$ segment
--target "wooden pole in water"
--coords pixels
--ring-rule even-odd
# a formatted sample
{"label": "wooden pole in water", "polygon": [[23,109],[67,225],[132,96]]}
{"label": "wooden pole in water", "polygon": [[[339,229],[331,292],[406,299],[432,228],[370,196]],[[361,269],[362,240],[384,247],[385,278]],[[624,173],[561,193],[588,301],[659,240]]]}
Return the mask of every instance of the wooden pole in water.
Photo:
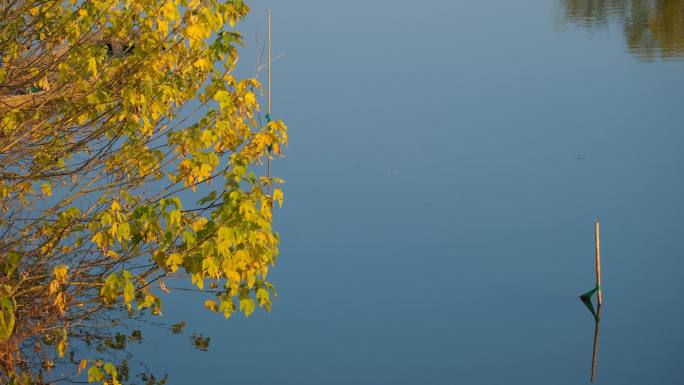
{"label": "wooden pole in water", "polygon": [[[271,106],[271,11],[269,7],[268,11],[267,32],[267,113],[270,120]],[[271,154],[267,153],[267,176],[269,179],[269,183],[267,187],[267,193],[270,194],[270,155]]]}
{"label": "wooden pole in water", "polygon": [[599,227],[600,221],[598,218],[595,222],[595,232],[596,254],[596,274],[597,290],[598,306],[601,306],[602,302],[601,279],[600,256],[600,244]]}

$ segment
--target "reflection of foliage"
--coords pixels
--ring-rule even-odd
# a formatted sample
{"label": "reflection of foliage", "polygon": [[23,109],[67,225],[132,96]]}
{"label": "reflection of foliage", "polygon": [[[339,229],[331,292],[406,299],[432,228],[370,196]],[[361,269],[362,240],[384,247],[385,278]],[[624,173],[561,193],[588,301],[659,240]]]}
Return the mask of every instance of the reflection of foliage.
{"label": "reflection of foliage", "polygon": [[142,334],[140,330],[134,330],[128,338],[128,341],[134,343],[141,343],[142,341]]}
{"label": "reflection of foliage", "polygon": [[191,338],[195,347],[196,348],[202,351],[208,351],[209,346],[210,342],[210,337],[205,337],[201,334],[197,334],[193,333]]}
{"label": "reflection of foliage", "polygon": [[562,0],[565,12],[564,16],[566,21],[582,25],[589,28],[605,26],[613,20],[620,22],[624,31],[626,43],[631,53],[645,60],[652,60],[660,57],[664,59],[680,57],[684,57],[684,0]]}
{"label": "reflection of foliage", "polygon": [[586,26],[587,27],[607,25],[611,17],[623,17],[626,11],[628,0],[562,0],[564,4],[565,18],[568,21]]}
{"label": "reflection of foliage", "polygon": [[165,385],[167,382],[167,376],[165,375],[161,380],[157,381],[154,375],[146,373],[144,373],[139,376],[140,380],[145,381],[144,385]]}
{"label": "reflection of foliage", "polygon": [[171,329],[173,334],[177,334],[181,333],[186,325],[186,323],[185,321],[181,321],[181,322],[172,325]]}

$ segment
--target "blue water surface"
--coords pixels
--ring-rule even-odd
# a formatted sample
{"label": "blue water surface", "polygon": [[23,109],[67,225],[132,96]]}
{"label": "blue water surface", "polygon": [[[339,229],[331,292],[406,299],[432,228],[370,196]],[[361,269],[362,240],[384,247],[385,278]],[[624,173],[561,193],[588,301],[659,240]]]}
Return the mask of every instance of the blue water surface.
{"label": "blue water surface", "polygon": [[293,0],[249,3],[254,11],[238,28],[246,35],[247,47],[241,51],[240,76],[251,75],[256,61],[256,30],[263,39],[267,8],[272,8],[273,54],[286,53],[273,63],[273,117],[286,120],[291,138],[286,158],[273,163],[273,174],[285,178],[285,206],[276,213],[275,225],[282,239],[280,258],[270,277],[280,293],[272,311],[225,319],[202,308],[203,297],[179,292],[165,301],[164,322],[188,321],[187,329],[212,337],[209,352],[195,350],[187,339],[154,327],[144,332],[148,343],[136,348],[153,371],[169,374],[169,384],[363,385],[368,384],[589,384],[595,321],[576,296],[594,286],[594,219],[601,218],[603,297],[595,381],[605,384],[678,384],[684,382],[684,279],[684,62],[674,55],[644,57],[629,46],[623,18],[581,23],[565,9],[582,1],[525,0],[521,1]]}

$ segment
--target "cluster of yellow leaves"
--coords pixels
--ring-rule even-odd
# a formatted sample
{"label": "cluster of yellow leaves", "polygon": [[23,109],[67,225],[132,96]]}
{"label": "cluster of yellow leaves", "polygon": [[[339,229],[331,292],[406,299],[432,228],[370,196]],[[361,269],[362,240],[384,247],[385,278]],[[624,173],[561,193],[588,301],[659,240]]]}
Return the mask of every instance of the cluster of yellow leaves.
{"label": "cluster of yellow leaves", "polygon": [[66,350],[68,346],[68,336],[67,329],[65,326],[63,329],[62,327],[62,332],[58,342],[57,343],[57,352],[60,358],[65,356]]}
{"label": "cluster of yellow leaves", "polygon": [[65,293],[62,289],[63,286],[67,284],[67,280],[68,266],[64,265],[59,265],[53,269],[53,278],[49,285],[49,292],[51,295],[55,295],[54,304],[60,312],[60,313],[64,314],[66,310],[67,305],[66,300]]}

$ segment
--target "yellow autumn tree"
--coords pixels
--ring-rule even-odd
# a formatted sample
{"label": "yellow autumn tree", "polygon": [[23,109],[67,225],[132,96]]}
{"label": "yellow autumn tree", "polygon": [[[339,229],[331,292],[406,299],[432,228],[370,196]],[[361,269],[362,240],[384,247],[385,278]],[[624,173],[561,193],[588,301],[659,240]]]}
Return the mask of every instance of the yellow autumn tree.
{"label": "yellow autumn tree", "polygon": [[281,121],[262,120],[257,97],[262,93],[257,79],[237,79],[232,75],[241,38],[234,25],[249,12],[242,0],[0,0],[0,383],[42,383],[57,380],[52,373],[87,373],[88,381],[116,384],[124,380],[121,367],[107,360],[107,351],[117,347],[119,322],[134,322],[140,317],[160,314],[169,277],[185,278],[206,295],[198,303],[227,317],[239,310],[248,316],[259,306],[269,310],[274,292],[266,277],[277,256],[278,237],[271,226],[273,204],[282,205],[282,192],[275,186],[283,181],[258,171],[265,160],[278,156],[287,142],[286,127]]}

